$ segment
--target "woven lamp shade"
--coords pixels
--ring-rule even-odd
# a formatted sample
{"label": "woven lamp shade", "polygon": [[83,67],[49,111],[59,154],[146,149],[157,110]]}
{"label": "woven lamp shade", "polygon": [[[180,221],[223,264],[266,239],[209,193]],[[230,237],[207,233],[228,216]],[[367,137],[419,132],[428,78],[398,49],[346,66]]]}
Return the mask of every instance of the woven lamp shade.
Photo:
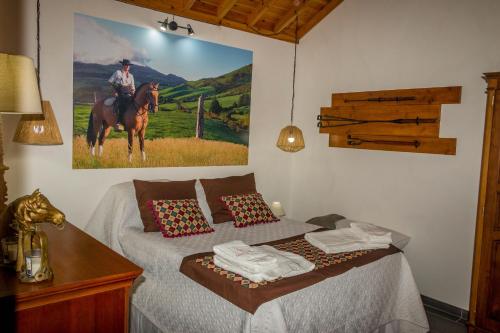
{"label": "woven lamp shade", "polygon": [[281,130],[277,142],[277,147],[286,152],[297,152],[301,150],[305,147],[305,144],[302,132],[297,126],[289,125]]}
{"label": "woven lamp shade", "polygon": [[0,113],[15,114],[42,114],[42,109],[40,101],[40,95],[38,87],[36,71],[32,59],[25,56],[4,54],[0,52]]}
{"label": "woven lamp shade", "polygon": [[62,145],[63,143],[59,128],[50,103],[49,101],[42,101],[43,114],[39,115],[23,115],[19,121],[13,141],[24,144],[35,145]]}

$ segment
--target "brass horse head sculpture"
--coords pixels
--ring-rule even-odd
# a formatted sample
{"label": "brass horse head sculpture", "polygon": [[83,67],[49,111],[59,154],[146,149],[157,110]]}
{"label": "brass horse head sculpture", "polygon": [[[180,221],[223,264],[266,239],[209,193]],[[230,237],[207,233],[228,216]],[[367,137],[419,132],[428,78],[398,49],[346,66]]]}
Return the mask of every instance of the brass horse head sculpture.
{"label": "brass horse head sculpture", "polygon": [[[37,282],[53,278],[53,274],[48,261],[48,242],[46,234],[39,229],[38,225],[45,222],[50,223],[61,229],[64,227],[65,215],[51,204],[47,198],[37,189],[32,194],[21,197],[11,203],[7,209],[12,217],[12,222],[11,227],[18,232],[18,248],[16,269],[22,282]],[[26,268],[26,257],[33,249],[39,249],[41,253],[41,260],[40,269],[32,275],[28,274]]]}
{"label": "brass horse head sculpture", "polygon": [[31,195],[27,195],[19,198],[12,203],[11,202],[13,217],[14,215],[14,222],[18,222],[18,227],[22,228],[26,230],[30,230],[36,227],[36,224],[47,222],[53,224],[59,228],[63,228],[65,220],[65,215],[51,204],[49,200],[37,189]]}

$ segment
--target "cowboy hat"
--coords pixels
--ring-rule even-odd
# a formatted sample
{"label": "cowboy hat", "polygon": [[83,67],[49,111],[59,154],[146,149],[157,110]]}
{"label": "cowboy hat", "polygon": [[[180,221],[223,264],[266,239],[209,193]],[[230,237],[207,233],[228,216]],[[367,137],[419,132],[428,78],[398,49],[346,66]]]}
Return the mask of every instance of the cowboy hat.
{"label": "cowboy hat", "polygon": [[130,60],[126,59],[122,59],[124,60],[118,62],[121,64],[123,65],[121,66],[131,65],[131,64]]}

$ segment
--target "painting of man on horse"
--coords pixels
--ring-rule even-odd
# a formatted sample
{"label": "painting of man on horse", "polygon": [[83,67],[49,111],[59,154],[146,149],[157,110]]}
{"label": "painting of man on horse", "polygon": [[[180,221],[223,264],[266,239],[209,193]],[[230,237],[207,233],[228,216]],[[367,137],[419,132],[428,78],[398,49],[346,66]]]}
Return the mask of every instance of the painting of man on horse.
{"label": "painting of man on horse", "polygon": [[158,29],[109,20],[78,13],[74,13],[73,90],[73,117],[72,166],[76,169],[172,167],[231,165],[248,165],[252,74],[252,51],[197,39],[177,34],[166,33]]}
{"label": "painting of man on horse", "polygon": [[[95,157],[95,148],[98,143],[98,155],[102,156],[104,148],[104,143],[112,127],[116,128],[120,125],[128,132],[128,161],[132,162],[133,139],[136,134],[138,136],[142,160],[146,160],[146,155],[144,147],[144,142],[148,120],[148,113],[150,110],[155,114],[158,110],[158,93],[159,83],[152,82],[144,83],[135,91],[133,77],[130,73],[128,78],[124,79],[119,77],[117,70],[109,80],[115,89],[115,96],[102,99],[95,103],[89,116],[87,132],[87,142],[90,148],[90,154]],[[127,67],[127,74],[129,65],[128,60],[125,59],[121,62],[123,67]],[[116,82],[130,82],[126,86]],[[120,75],[126,75],[122,71]],[[121,127],[119,131],[124,130]],[[123,122],[123,125],[118,123]]]}

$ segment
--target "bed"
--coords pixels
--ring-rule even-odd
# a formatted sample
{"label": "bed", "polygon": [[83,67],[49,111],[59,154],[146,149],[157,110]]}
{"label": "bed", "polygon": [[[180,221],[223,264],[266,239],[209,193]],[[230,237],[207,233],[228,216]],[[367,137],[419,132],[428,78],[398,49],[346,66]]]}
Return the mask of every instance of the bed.
{"label": "bed", "polygon": [[[429,328],[418,289],[407,261],[402,252],[384,257],[375,262],[351,270],[313,285],[262,304],[253,315],[248,313],[180,273],[179,268],[184,257],[197,253],[211,251],[213,245],[237,238],[251,244],[260,243],[302,234],[318,228],[317,226],[284,219],[279,222],[238,229],[227,223],[215,225],[215,232],[196,236],[171,239],[164,239],[160,233],[143,233],[132,182],[113,185],[107,192],[93,214],[85,230],[106,245],[144,268],[144,273],[136,282],[131,302],[131,332],[427,332]],[[409,240],[396,232],[395,246],[403,248]]]}

